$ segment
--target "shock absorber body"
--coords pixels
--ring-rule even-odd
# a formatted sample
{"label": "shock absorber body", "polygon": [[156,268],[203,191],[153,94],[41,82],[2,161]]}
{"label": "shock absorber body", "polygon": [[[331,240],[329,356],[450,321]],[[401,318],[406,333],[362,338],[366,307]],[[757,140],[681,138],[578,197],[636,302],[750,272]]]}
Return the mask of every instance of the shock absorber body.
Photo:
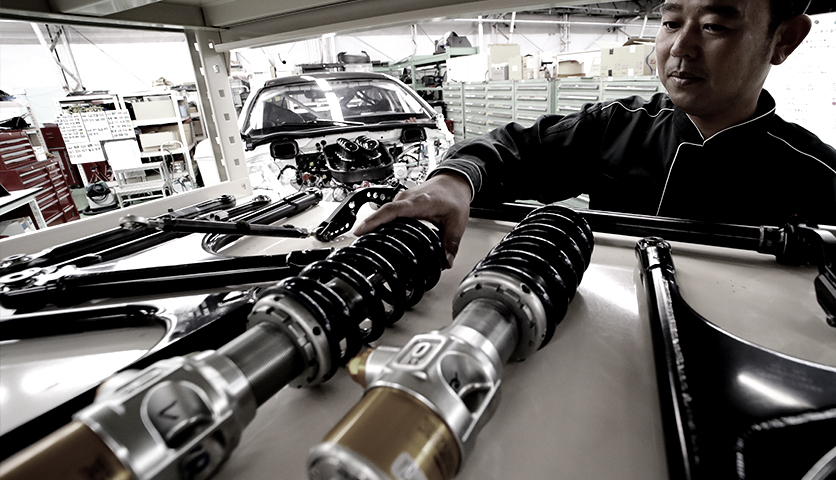
{"label": "shock absorber body", "polygon": [[439,278],[445,256],[436,231],[413,219],[399,219],[356,241],[352,246],[336,251],[326,259],[312,263],[300,273],[262,292],[249,317],[250,329],[219,349],[160,361],[141,371],[123,372],[106,383],[95,403],[76,414],[72,423],[0,465],[1,480],[43,478],[88,479],[205,479],[212,475],[237,445],[244,428],[253,420],[257,408],[287,384],[300,388],[327,380],[366,343],[379,338],[385,326],[399,319],[405,309],[419,300],[424,291],[433,287]]}
{"label": "shock absorber body", "polygon": [[355,380],[367,387],[364,397],[309,455],[309,475],[312,480],[350,479],[377,480],[447,480],[454,476],[473,447],[476,436],[497,406],[503,365],[511,360],[522,360],[547,344],[564,315],[590,260],[593,242],[592,232],[581,216],[568,209],[551,206],[533,212],[505,237],[471,272],[460,285],[454,300],[452,325],[438,331],[414,336],[403,348],[377,347],[350,361],[349,369]]}

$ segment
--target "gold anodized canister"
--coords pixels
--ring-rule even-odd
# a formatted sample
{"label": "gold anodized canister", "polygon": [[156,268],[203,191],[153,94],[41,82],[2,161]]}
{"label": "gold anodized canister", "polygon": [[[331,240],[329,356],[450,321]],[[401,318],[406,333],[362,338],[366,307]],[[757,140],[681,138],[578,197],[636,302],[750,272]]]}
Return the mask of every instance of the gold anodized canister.
{"label": "gold anodized canister", "polygon": [[412,396],[400,390],[388,387],[376,387],[366,393],[360,402],[329,432],[324,441],[339,444],[364,457],[394,480],[422,477],[409,474],[408,469],[420,468],[427,480],[449,480],[457,473],[461,460],[461,455],[457,442],[447,426],[433,410]]}

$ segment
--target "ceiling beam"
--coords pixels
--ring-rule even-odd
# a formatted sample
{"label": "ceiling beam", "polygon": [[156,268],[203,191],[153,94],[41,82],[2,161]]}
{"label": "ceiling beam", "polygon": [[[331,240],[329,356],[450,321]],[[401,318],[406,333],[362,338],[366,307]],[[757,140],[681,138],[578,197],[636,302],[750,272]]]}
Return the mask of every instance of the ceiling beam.
{"label": "ceiling beam", "polygon": [[52,10],[59,13],[95,16],[99,17],[121,12],[149,4],[158,2],[162,0],[49,0]]}
{"label": "ceiling beam", "polygon": [[237,48],[258,47],[313,38],[330,33],[349,33],[387,26],[398,26],[472,14],[476,12],[485,15],[529,8],[546,8],[583,2],[575,0],[558,1],[545,4],[532,0],[423,0],[419,2],[412,0],[350,0],[345,2],[288,13],[257,21],[231,26],[221,34],[222,43],[215,47],[220,51],[229,51]]}

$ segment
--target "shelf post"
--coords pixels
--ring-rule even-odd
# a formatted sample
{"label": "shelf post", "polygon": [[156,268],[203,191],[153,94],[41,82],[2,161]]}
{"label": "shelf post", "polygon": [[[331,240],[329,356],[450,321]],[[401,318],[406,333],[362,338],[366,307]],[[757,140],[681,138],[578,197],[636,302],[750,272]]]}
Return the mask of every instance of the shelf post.
{"label": "shelf post", "polygon": [[237,117],[229,84],[228,63],[226,56],[213,48],[220,43],[220,35],[216,32],[186,29],[186,34],[195,74],[196,84],[205,118],[201,120],[206,132],[206,137],[210,140],[221,181],[241,181],[242,194],[249,194],[252,190],[249,180],[243,145],[237,125]]}

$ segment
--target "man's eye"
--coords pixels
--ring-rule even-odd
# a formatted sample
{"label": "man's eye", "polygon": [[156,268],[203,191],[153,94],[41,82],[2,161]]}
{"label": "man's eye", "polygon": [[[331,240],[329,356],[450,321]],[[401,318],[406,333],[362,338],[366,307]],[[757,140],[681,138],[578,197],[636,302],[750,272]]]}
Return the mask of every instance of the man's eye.
{"label": "man's eye", "polygon": [[672,21],[666,21],[662,23],[662,24],[664,28],[671,30],[671,29],[675,29],[679,27],[679,23]]}
{"label": "man's eye", "polygon": [[719,32],[723,31],[728,30],[727,27],[721,26],[723,25],[711,24],[706,24],[702,27],[706,30],[713,32]]}

